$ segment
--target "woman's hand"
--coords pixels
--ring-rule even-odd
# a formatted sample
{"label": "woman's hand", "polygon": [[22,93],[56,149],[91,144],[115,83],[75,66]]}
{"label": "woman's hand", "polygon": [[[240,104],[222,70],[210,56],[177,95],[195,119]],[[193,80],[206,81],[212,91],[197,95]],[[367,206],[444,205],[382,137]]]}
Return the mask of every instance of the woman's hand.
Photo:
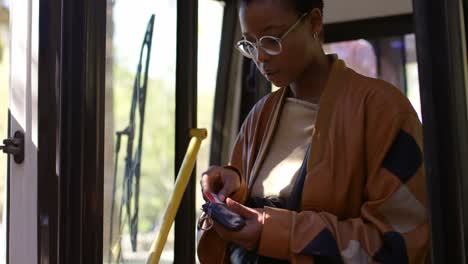
{"label": "woman's hand", "polygon": [[216,193],[221,201],[225,202],[226,198],[239,189],[241,184],[240,180],[240,176],[235,171],[218,166],[211,166],[207,171],[202,174],[201,184],[202,186],[202,192],[206,191],[209,192]]}
{"label": "woman's hand", "polygon": [[228,198],[226,202],[228,207],[234,212],[244,217],[246,222],[246,224],[241,230],[237,231],[230,231],[215,222],[213,227],[215,231],[219,234],[221,238],[227,241],[232,242],[250,251],[256,249],[259,242],[263,224],[263,209],[253,209],[242,205],[238,203],[233,200]]}

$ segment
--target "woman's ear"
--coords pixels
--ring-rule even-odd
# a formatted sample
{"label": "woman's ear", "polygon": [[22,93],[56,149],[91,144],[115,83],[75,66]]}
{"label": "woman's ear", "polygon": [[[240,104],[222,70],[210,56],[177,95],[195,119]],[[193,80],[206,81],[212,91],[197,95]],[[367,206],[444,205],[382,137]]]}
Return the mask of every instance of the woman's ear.
{"label": "woman's ear", "polygon": [[323,30],[323,18],[322,13],[319,8],[315,8],[310,11],[307,21],[310,23],[310,30],[311,34],[314,34],[321,35],[321,34]]}

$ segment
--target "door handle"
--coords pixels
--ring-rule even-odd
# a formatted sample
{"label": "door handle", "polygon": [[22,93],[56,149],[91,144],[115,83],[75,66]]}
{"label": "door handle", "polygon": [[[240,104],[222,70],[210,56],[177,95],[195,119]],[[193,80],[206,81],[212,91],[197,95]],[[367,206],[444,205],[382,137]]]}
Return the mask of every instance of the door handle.
{"label": "door handle", "polygon": [[15,163],[20,164],[24,161],[24,133],[20,131],[16,131],[13,138],[4,139],[3,142],[4,145],[0,145],[0,150],[7,154],[13,155],[13,156]]}

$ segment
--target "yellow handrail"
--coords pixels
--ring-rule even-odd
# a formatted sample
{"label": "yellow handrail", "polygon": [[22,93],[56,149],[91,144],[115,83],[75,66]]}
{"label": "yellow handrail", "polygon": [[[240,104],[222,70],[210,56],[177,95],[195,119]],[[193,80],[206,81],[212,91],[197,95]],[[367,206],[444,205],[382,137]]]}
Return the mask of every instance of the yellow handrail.
{"label": "yellow handrail", "polygon": [[152,244],[146,264],[156,264],[158,263],[169,233],[172,224],[174,220],[184,193],[190,178],[202,140],[207,137],[207,133],[206,129],[191,129],[190,132],[191,139],[185,156],[178,174],[174,190],[170,198],[169,202],[163,215],[162,224],[156,239]]}

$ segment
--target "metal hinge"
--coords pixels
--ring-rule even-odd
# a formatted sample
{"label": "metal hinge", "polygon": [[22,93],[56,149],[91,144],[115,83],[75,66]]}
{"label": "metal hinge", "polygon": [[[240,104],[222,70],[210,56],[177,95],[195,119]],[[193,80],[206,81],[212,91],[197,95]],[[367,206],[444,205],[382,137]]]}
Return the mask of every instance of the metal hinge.
{"label": "metal hinge", "polygon": [[19,131],[16,131],[13,138],[9,138],[2,141],[4,145],[0,145],[0,150],[3,150],[3,153],[13,155],[14,159],[14,160],[17,164],[21,164],[24,160],[24,136],[23,132]]}

